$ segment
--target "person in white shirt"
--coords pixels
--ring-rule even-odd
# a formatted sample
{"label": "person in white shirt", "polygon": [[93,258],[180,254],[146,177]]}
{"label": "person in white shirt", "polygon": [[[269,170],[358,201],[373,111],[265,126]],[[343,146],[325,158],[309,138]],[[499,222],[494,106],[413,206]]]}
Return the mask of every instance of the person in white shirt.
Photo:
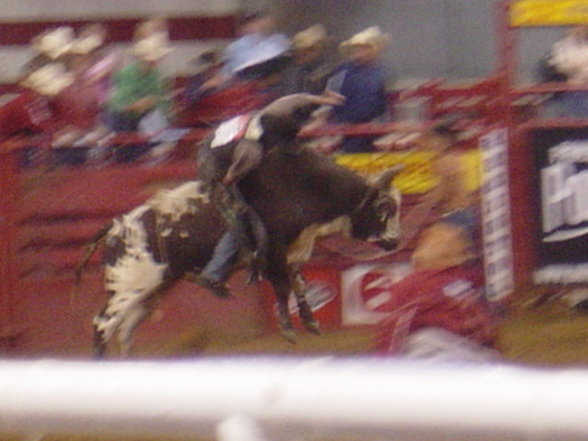
{"label": "person in white shirt", "polygon": [[551,63],[557,71],[563,74],[567,77],[567,83],[576,86],[587,86],[587,91],[570,91],[565,93],[562,98],[567,116],[578,117],[588,117],[588,25],[579,25],[572,28],[563,39],[555,43],[552,49],[551,58]]}

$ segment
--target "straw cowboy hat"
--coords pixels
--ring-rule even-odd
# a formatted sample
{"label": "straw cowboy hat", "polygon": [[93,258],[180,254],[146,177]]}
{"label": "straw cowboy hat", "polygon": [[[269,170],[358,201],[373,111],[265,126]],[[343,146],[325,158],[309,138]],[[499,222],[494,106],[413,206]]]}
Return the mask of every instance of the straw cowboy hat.
{"label": "straw cowboy hat", "polygon": [[25,86],[36,91],[41,94],[47,96],[55,96],[74,82],[74,78],[72,74],[68,72],[62,63],[53,62],[43,66],[30,73],[24,82]]}
{"label": "straw cowboy hat", "polygon": [[76,39],[73,44],[70,52],[76,54],[82,54],[82,55],[91,53],[95,49],[99,47],[103,44],[104,39],[96,35],[88,35],[88,36],[81,38]]}
{"label": "straw cowboy hat", "polygon": [[365,46],[363,45],[371,46],[374,50],[378,52],[385,48],[390,41],[390,35],[382,32],[378,26],[372,26],[354,35],[348,40],[344,41],[340,46],[341,50],[347,51],[354,46]]}
{"label": "straw cowboy hat", "polygon": [[168,40],[167,33],[158,31],[153,33],[148,36],[137,41],[133,47],[132,51],[133,55],[140,59],[147,61],[156,61],[162,58],[173,50],[168,45]]}
{"label": "straw cowboy hat", "polygon": [[306,49],[312,47],[325,41],[327,37],[327,32],[323,25],[319,24],[316,24],[296,34],[292,39],[292,44],[294,48],[299,49]]}
{"label": "straw cowboy hat", "polygon": [[73,45],[74,41],[74,32],[72,28],[67,26],[62,26],[41,34],[34,39],[31,46],[38,52],[47,56],[52,59],[56,59],[61,56],[69,52]]}

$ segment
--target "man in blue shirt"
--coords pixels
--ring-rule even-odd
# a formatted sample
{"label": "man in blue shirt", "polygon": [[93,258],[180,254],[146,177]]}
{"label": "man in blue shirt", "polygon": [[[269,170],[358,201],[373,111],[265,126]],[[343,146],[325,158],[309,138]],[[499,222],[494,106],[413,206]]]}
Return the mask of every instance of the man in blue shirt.
{"label": "man in blue shirt", "polygon": [[[389,42],[389,36],[382,33],[376,25],[357,34],[341,44],[341,49],[347,60],[332,74],[326,88],[332,90],[345,97],[344,104],[333,109],[333,115],[335,122],[356,124],[369,122],[385,115],[388,109],[387,100],[386,82],[383,70],[378,61],[381,52]],[[340,149],[346,153],[353,153],[373,151],[372,137],[355,136],[345,138]]]}

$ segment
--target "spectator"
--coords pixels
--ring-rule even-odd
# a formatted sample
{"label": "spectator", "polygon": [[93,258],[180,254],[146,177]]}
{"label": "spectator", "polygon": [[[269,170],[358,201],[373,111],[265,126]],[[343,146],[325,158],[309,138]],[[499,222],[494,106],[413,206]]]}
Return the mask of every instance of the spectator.
{"label": "spectator", "polygon": [[460,228],[441,223],[433,226],[424,232],[412,257],[414,272],[389,287],[390,300],[378,309],[388,316],[378,324],[374,350],[380,354],[422,359],[472,361],[491,361],[501,358],[497,349],[497,316],[484,296],[482,269],[471,263],[468,250],[472,247]]}
{"label": "spectator", "polygon": [[158,38],[161,39],[163,44],[168,45],[169,43],[169,28],[168,23],[166,17],[162,16],[155,16],[150,18],[139,23],[136,28],[134,34],[134,40],[137,41],[150,37],[154,34],[158,35]]}
{"label": "spectator", "polygon": [[19,82],[20,89],[15,98],[0,107],[0,137],[4,139],[19,134],[27,134],[54,133],[57,123],[51,104],[51,99],[65,88],[72,84],[73,78],[61,63],[51,63],[42,58],[37,57],[25,65],[23,73]]}
{"label": "spectator", "polygon": [[99,61],[96,52],[104,40],[105,30],[99,23],[83,28],[80,32],[79,36],[72,44],[67,54],[62,56],[63,62],[74,77],[74,82],[60,93],[55,99],[58,112],[67,124],[81,136],[94,129],[99,122],[101,109],[106,97],[105,85],[102,81],[110,72],[106,70],[95,71],[95,63]]}
{"label": "spectator", "polygon": [[291,61],[282,73],[280,92],[284,95],[299,93],[303,93],[320,94],[325,88],[328,77],[333,68],[325,60],[325,46],[327,39],[327,34],[323,25],[316,24],[300,32],[293,37],[292,42],[293,56]]}
{"label": "spectator", "polygon": [[[330,77],[327,88],[342,95],[345,99],[344,104],[333,109],[333,120],[337,123],[347,123],[354,124],[371,122],[386,115],[388,109],[387,104],[388,97],[384,72],[379,63],[380,54],[389,42],[389,36],[382,33],[377,26],[373,26],[355,35],[341,44],[341,50],[347,60]],[[340,150],[345,153],[371,152],[375,150],[373,144],[374,136],[356,136],[344,138]]]}
{"label": "spectator", "polygon": [[406,249],[419,234],[424,229],[436,222],[443,222],[461,228],[472,241],[476,243],[478,229],[475,199],[475,194],[467,188],[460,152],[456,150],[459,131],[456,126],[456,121],[449,117],[419,137],[416,141],[416,148],[431,151],[436,155],[432,159],[431,169],[435,183],[434,187],[422,196],[403,218],[404,229],[399,245],[399,249]]}
{"label": "spectator", "polygon": [[86,26],[80,30],[78,37],[73,43],[68,54],[62,57],[74,78],[74,82],[55,97],[53,101],[55,110],[63,126],[57,133],[53,143],[54,153],[58,163],[80,164],[85,162],[89,151],[93,153],[102,151],[103,147],[96,145],[98,141],[109,133],[106,127],[103,113],[110,82],[110,78],[117,61],[115,53],[105,51],[106,28],[97,22]]}
{"label": "spectator", "polygon": [[[588,86],[588,25],[580,25],[572,28],[563,39],[559,41],[553,46],[551,54],[551,63],[557,71],[566,76],[568,84],[576,86]],[[570,116],[583,118],[588,116],[588,91],[568,91],[561,97],[566,113]]]}
{"label": "spectator", "polygon": [[274,30],[275,25],[273,16],[265,12],[258,12],[244,15],[238,30],[239,38],[226,47],[221,56],[222,67],[221,72],[205,84],[204,88],[219,87],[225,85],[230,81],[236,78],[241,79],[257,79],[269,76],[279,71],[285,66],[290,43],[286,36]]}
{"label": "spectator", "polygon": [[[159,61],[170,52],[167,35],[159,19],[154,22],[150,20],[139,25],[135,33],[135,41],[132,51],[133,61],[116,72],[113,77],[113,88],[107,104],[108,118],[110,129],[116,132],[135,132],[139,131],[145,134],[151,134],[164,129],[169,124],[170,114],[170,90],[167,80],[159,69]],[[126,162],[130,161],[150,150],[148,145],[141,146],[130,146],[132,149],[118,148],[119,160]]]}
{"label": "spectator", "polygon": [[211,50],[202,53],[195,61],[195,71],[188,79],[184,92],[184,98],[188,107],[196,105],[202,98],[215,91],[216,89],[212,87],[208,88],[202,86],[219,73],[220,63],[218,55],[215,51]]}
{"label": "spectator", "polygon": [[[59,122],[52,108],[51,99],[73,83],[73,78],[61,63],[50,63],[45,56],[37,56],[25,65],[19,83],[19,90],[13,99],[0,107],[0,139],[4,140],[17,135],[54,134],[59,126]],[[25,163],[29,162],[35,149],[31,147],[24,151]]]}
{"label": "spectator", "polygon": [[49,29],[34,37],[31,42],[31,46],[36,56],[46,57],[49,61],[57,61],[69,52],[74,42],[74,32],[72,28],[67,26],[63,26],[52,29]]}
{"label": "spectator", "polygon": [[82,28],[79,33],[70,52],[80,56],[84,65],[84,69],[83,80],[94,84],[98,92],[101,107],[105,105],[111,84],[112,74],[119,68],[121,60],[118,53],[108,49],[107,45],[108,35],[108,30],[102,23],[92,23]]}

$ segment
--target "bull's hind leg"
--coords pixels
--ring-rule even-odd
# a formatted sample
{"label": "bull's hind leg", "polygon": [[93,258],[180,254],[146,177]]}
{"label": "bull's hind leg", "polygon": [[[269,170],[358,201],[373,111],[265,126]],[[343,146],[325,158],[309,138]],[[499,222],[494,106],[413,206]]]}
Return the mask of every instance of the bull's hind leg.
{"label": "bull's hind leg", "polygon": [[294,271],[292,278],[292,284],[298,308],[300,318],[305,328],[310,332],[318,335],[320,334],[319,323],[314,317],[312,310],[307,302],[305,294],[306,288],[306,283],[300,271]]}
{"label": "bull's hind leg", "polygon": [[120,352],[123,357],[128,357],[132,348],[134,332],[141,323],[149,314],[149,309],[140,303],[132,309],[128,311],[119,327],[118,338],[120,348]]}
{"label": "bull's hind leg", "polygon": [[118,339],[120,346],[120,355],[124,357],[129,356],[133,341],[133,334],[136,329],[149,313],[150,309],[150,303],[152,291],[139,293],[135,292],[129,293],[125,291],[112,294],[105,308],[99,315],[94,318],[94,349],[97,357],[102,357],[105,352],[107,344],[114,334],[118,332]]}
{"label": "bull's hind leg", "polygon": [[108,308],[108,303],[105,308],[93,319],[94,336],[93,345],[94,354],[95,358],[103,358],[106,352],[108,342],[119,326],[120,320],[117,316],[112,316],[107,312]]}
{"label": "bull's hind leg", "polygon": [[94,357],[98,359],[103,358],[106,352],[106,348],[107,340],[105,337],[105,332],[103,326],[100,326],[109,319],[104,315],[104,311],[103,311],[93,319],[93,325],[94,332],[93,339],[93,345]]}

